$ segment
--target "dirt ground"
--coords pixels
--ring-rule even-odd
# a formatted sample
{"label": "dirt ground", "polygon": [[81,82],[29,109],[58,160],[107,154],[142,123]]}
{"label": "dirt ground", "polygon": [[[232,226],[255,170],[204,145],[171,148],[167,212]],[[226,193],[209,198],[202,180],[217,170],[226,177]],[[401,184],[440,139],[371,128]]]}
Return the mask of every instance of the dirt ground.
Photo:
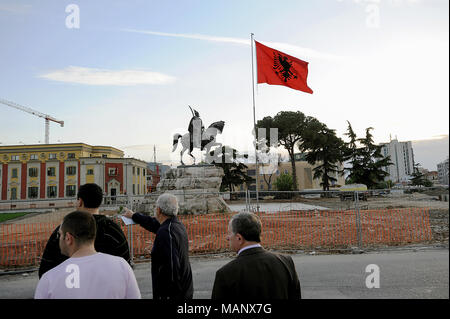
{"label": "dirt ground", "polygon": [[[449,202],[440,201],[438,196],[434,194],[429,195],[422,193],[413,193],[394,196],[376,197],[369,197],[367,201],[359,201],[359,209],[379,209],[412,208],[430,208],[430,221],[434,242],[448,245],[449,241]],[[338,198],[312,198],[308,199],[302,198],[301,202],[308,204],[324,206],[333,209],[339,210],[354,209],[355,203],[351,201],[342,201]]]}

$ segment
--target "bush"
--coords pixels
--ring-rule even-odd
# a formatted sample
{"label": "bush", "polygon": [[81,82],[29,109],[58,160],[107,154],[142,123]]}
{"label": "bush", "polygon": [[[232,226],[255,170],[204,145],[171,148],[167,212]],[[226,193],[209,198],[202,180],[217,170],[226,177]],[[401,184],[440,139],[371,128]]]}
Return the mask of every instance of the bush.
{"label": "bush", "polygon": [[275,198],[276,199],[291,199],[294,194],[289,192],[293,190],[293,180],[292,175],[283,173],[275,180],[274,185],[275,186],[277,191],[285,192],[287,193],[276,193]]}

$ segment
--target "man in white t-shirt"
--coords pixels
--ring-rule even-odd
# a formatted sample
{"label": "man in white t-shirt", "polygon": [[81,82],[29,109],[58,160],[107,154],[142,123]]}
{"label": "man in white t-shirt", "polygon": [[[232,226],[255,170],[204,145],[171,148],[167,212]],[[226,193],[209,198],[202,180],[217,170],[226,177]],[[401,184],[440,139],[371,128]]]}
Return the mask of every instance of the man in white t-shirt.
{"label": "man in white t-shirt", "polygon": [[70,258],[44,274],[38,283],[35,293],[34,299],[141,299],[141,294],[135,276],[131,267],[123,258],[107,254],[97,252],[94,247],[94,243],[96,236],[96,222],[91,213],[76,211],[66,215],[58,231],[59,245],[62,253]]}

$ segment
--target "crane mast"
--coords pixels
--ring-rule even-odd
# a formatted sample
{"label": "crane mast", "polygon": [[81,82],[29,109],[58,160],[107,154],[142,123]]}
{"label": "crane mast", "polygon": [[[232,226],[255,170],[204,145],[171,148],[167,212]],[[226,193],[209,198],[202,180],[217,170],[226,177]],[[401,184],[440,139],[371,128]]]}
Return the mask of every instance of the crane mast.
{"label": "crane mast", "polygon": [[49,115],[40,112],[32,109],[28,107],[20,105],[16,103],[0,98],[0,103],[4,104],[17,109],[34,115],[45,119],[45,144],[49,144],[49,133],[50,121],[56,122],[56,123],[60,124],[61,127],[64,127],[64,121],[58,120]]}

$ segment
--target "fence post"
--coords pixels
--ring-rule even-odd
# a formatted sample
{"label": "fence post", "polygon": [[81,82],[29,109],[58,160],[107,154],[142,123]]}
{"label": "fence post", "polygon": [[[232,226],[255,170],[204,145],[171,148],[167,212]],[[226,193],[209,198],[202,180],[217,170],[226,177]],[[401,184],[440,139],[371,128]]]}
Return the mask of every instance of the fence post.
{"label": "fence post", "polygon": [[358,248],[361,249],[362,249],[362,228],[360,215],[359,202],[359,194],[356,190],[354,195],[355,201],[356,219],[357,232]]}
{"label": "fence post", "polygon": [[[132,225],[128,225],[127,228],[128,236],[129,240],[128,245],[129,243],[130,259],[130,263],[133,267],[134,263],[134,259],[133,242],[133,238]],[[127,203],[128,208],[133,211],[134,211],[133,198],[132,200],[131,194],[128,194]]]}
{"label": "fence post", "polygon": [[245,193],[246,209],[246,211],[250,211],[249,202],[248,196],[249,192],[248,188]]}

